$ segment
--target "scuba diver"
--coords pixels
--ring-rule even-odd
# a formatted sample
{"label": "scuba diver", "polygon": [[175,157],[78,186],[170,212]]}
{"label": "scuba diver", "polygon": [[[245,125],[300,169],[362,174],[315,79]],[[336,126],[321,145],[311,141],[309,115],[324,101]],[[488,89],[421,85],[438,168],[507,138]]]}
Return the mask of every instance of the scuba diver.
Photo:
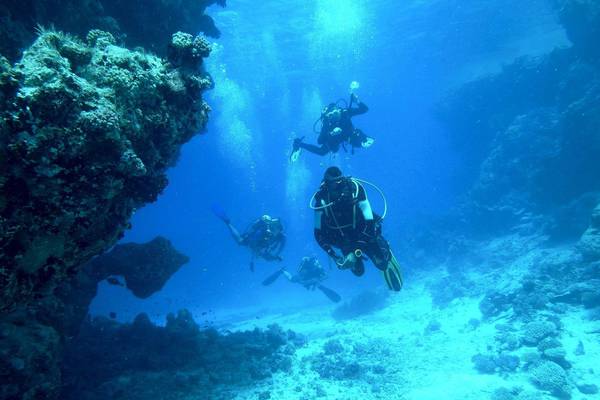
{"label": "scuba diver", "polygon": [[293,275],[284,268],[280,269],[263,281],[262,285],[266,286],[270,285],[278,279],[283,274],[290,282],[299,284],[303,286],[308,290],[313,290],[316,288],[322,292],[332,301],[336,303],[341,300],[341,296],[334,291],[322,285],[321,282],[327,278],[327,274],[319,262],[315,257],[303,257],[296,273]]}
{"label": "scuba diver", "polygon": [[[363,183],[372,186],[385,198],[379,188],[365,181],[355,178],[343,176],[341,170],[336,167],[331,167],[326,170],[320,189],[311,197],[310,206],[315,212],[315,223],[314,236],[319,245],[335,262],[339,269],[349,269],[357,276],[362,276],[365,270],[364,261],[367,257],[383,272],[384,278],[390,290],[397,291],[401,290],[403,283],[399,265],[391,250],[389,244],[382,235],[382,222],[387,211],[386,203],[383,215],[379,216],[372,211]],[[333,247],[340,249],[342,254],[338,255]]]}
{"label": "scuba diver", "polygon": [[230,221],[226,213],[217,206],[213,206],[213,212],[225,223],[236,242],[240,245],[250,248],[252,255],[250,263],[250,270],[254,273],[254,262],[256,258],[261,258],[267,261],[282,261],[280,254],[285,245],[286,239],[281,221],[268,215],[264,215],[251,224],[242,235]]}
{"label": "scuba diver", "polygon": [[[320,117],[314,124],[313,129],[314,131],[318,122],[321,122],[321,128],[318,139],[318,145],[308,144],[303,142],[304,137],[294,139],[291,157],[291,161],[294,162],[298,159],[302,148],[317,155],[323,156],[329,153],[337,153],[341,145],[346,151],[346,144],[350,145],[353,153],[355,148],[368,148],[374,143],[374,139],[369,137],[359,129],[354,128],[351,118],[357,115],[365,114],[369,109],[364,103],[359,100],[357,95],[351,92],[350,99],[350,103],[344,108],[338,106],[339,101],[336,103],[330,103],[322,112]],[[358,107],[352,107],[355,102]]]}

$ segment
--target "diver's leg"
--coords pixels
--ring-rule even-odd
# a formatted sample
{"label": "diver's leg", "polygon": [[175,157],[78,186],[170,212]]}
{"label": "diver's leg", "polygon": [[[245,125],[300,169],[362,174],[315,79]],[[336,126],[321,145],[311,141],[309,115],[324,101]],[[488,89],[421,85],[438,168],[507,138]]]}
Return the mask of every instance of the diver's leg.
{"label": "diver's leg", "polygon": [[232,236],[236,242],[237,243],[240,245],[242,245],[244,240],[243,239],[242,235],[239,232],[231,223],[226,223],[227,226]]}
{"label": "diver's leg", "polygon": [[299,143],[298,144],[298,148],[299,147],[317,155],[323,156],[325,155],[330,151],[328,146],[324,145],[318,146],[301,142]]}
{"label": "diver's leg", "polygon": [[400,291],[403,285],[403,281],[399,264],[392,252],[388,242],[380,235],[379,235],[367,245],[365,251],[376,267],[382,271],[384,278],[389,289],[395,291]]}
{"label": "diver's leg", "polygon": [[290,274],[286,270],[282,268],[271,275],[265,279],[262,283],[262,285],[267,286],[273,283],[274,282],[283,274],[290,279]]}

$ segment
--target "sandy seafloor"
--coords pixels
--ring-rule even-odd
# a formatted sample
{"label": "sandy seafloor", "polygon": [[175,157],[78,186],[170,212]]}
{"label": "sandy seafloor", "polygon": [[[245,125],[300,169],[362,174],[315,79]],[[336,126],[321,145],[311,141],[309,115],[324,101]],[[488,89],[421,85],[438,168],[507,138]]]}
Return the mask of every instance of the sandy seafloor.
{"label": "sandy seafloor", "polygon": [[[290,329],[306,336],[308,343],[294,354],[292,373],[278,373],[256,386],[236,392],[233,398],[241,400],[260,399],[340,399],[467,400],[490,399],[495,389],[502,388],[521,388],[519,399],[557,399],[548,393],[538,389],[530,382],[528,372],[523,369],[523,362],[516,372],[487,374],[478,373],[471,359],[476,353],[493,353],[498,324],[513,324],[517,332],[522,323],[510,321],[510,312],[490,320],[483,319],[479,307],[480,297],[463,297],[455,299],[444,309],[433,306],[427,283],[433,277],[444,276],[441,268],[408,282],[401,293],[390,296],[388,306],[368,315],[345,321],[336,321],[331,316],[332,306],[304,310],[289,314],[261,312],[261,319],[239,317],[230,325],[232,330],[245,330],[277,323],[285,329]],[[586,311],[580,308],[573,307],[559,317],[563,325],[559,339],[567,352],[566,359],[573,365],[568,375],[575,380],[600,386],[600,322],[585,319]],[[335,355],[347,363],[358,362],[364,371],[358,377],[350,379],[324,379],[311,367],[311,363],[323,353],[325,344],[333,340],[342,343],[343,351]],[[539,251],[524,253],[505,268],[484,274],[470,272],[469,276],[475,283],[490,287],[512,285],[527,269],[528,264],[540,256]],[[571,399],[600,399],[600,395],[583,395],[574,385]],[[520,355],[536,349],[523,346],[511,354]],[[426,329],[433,320],[439,322],[439,330],[431,332]],[[585,355],[575,355],[580,340],[585,348]],[[473,326],[472,319],[480,320],[479,326]],[[560,249],[553,256],[560,256]],[[253,310],[245,310],[249,316]]]}

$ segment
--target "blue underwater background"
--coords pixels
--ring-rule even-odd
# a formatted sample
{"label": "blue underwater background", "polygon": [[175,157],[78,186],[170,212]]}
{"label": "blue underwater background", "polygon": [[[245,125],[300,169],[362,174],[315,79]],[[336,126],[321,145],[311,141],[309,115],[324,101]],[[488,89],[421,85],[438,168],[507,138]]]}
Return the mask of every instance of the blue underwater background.
{"label": "blue underwater background", "polygon": [[[136,0],[4,0],[0,10],[0,399],[147,400],[386,399],[401,400],[590,400],[600,397],[600,26],[600,3],[596,0]],[[311,199],[331,165],[377,186],[364,185],[375,212],[388,208],[382,231],[401,267],[404,285],[400,292],[389,291],[380,271],[369,261],[362,278],[339,268],[315,241]],[[349,103],[352,84],[354,92],[370,109],[352,120],[355,126],[376,140],[371,147],[318,156],[303,150],[295,163],[290,160],[295,137],[317,143],[316,121],[329,102]],[[287,239],[281,261],[251,260],[250,248],[238,245],[214,209],[223,210],[241,232],[266,213],[281,219]],[[323,285],[341,295],[341,302],[281,277],[268,286],[262,282],[283,267],[295,273],[304,257],[316,257],[328,276]]]}
{"label": "blue underwater background", "polygon": [[[157,203],[136,212],[124,241],[142,242],[163,234],[192,259],[153,300],[141,304],[118,288],[106,287],[108,294],[96,303],[99,313],[122,307],[130,318],[142,310],[162,314],[176,307],[212,308],[283,304],[293,307],[327,301],[290,287],[283,298],[278,289],[264,290],[259,282],[278,266],[260,261],[255,275],[248,271],[249,252],[236,246],[222,223],[211,214],[211,204],[220,204],[241,230],[264,213],[282,218],[289,238],[284,255],[284,265],[294,269],[304,255],[316,255],[323,264],[328,259],[313,240],[313,218],[307,202],[319,186],[325,167],[339,165],[345,174],[367,179],[384,189],[390,210],[384,229],[392,244],[401,242],[411,226],[426,229],[427,216],[445,214],[470,182],[472,170],[450,146],[448,135],[435,116],[435,106],[448,90],[464,82],[499,71],[503,66],[521,55],[541,54],[569,43],[547,1],[507,2],[430,2],[400,4],[388,1],[333,0],[300,2],[276,1],[258,5],[252,1],[232,1],[223,9],[215,6],[210,13],[222,31],[207,65],[217,85],[207,96],[213,108],[207,135],[197,137],[184,147],[178,165],[169,171],[170,184]],[[360,82],[359,96],[371,108],[367,114],[355,118],[355,125],[377,139],[374,149],[321,157],[305,153],[298,164],[288,163],[292,137],[298,136],[315,143],[314,123],[324,106],[339,99],[349,100],[349,86],[352,81]],[[335,285],[348,296],[378,284],[381,276],[370,268],[361,281],[342,273],[334,274]],[[377,210],[383,209],[376,193],[371,194]],[[406,263],[406,274],[422,267]]]}

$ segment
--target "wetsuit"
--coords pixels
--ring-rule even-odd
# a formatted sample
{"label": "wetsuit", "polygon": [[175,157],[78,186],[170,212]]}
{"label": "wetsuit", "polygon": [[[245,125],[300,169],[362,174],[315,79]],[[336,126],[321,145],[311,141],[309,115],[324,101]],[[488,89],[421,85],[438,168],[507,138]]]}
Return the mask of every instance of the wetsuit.
{"label": "wetsuit", "polygon": [[[317,141],[320,146],[304,143],[300,141],[297,144],[298,147],[319,155],[325,155],[330,152],[335,153],[339,151],[340,147],[347,143],[353,147],[359,147],[369,138],[360,130],[354,128],[351,118],[357,115],[363,114],[368,111],[368,107],[363,103],[358,100],[357,107],[339,108],[331,104],[323,117],[321,130]],[[339,110],[340,115],[338,120],[326,116],[336,109]]]}
{"label": "wetsuit", "polygon": [[[385,271],[391,258],[390,246],[381,234],[381,218],[373,213],[364,188],[359,182],[347,177],[343,177],[334,184],[323,183],[315,196],[315,225],[314,234],[318,245],[333,258],[339,267],[343,257],[337,255],[333,247],[340,249],[344,256],[359,250],[370,258],[379,270]],[[354,275],[361,276],[364,272],[364,266],[360,257],[352,268]]]}
{"label": "wetsuit", "polygon": [[255,255],[269,261],[277,260],[281,260],[280,254],[283,249],[286,240],[281,223],[278,219],[267,221],[260,219],[253,223],[250,227],[241,237],[240,244],[247,246],[252,249]]}

